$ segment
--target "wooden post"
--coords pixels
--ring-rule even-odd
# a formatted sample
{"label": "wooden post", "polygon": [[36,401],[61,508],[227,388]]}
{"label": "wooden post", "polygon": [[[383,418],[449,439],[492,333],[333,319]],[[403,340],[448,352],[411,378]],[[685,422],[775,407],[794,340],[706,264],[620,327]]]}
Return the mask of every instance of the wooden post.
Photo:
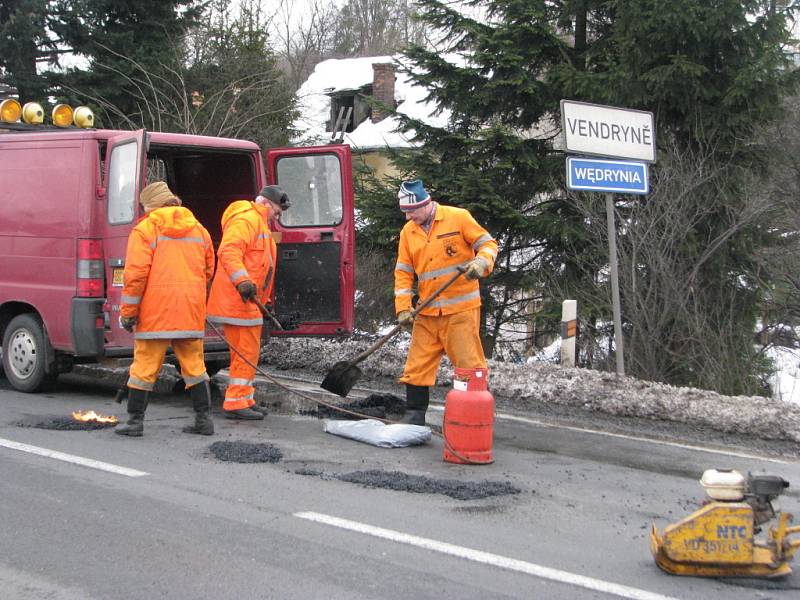
{"label": "wooden post", "polygon": [[575,347],[576,343],[577,323],[577,304],[576,300],[563,300],[562,305],[561,336],[560,362],[562,366],[569,367],[574,367],[576,360]]}
{"label": "wooden post", "polygon": [[618,276],[618,269],[616,249],[616,239],[614,209],[614,201],[612,193],[606,193],[606,205],[608,232],[609,259],[614,325],[614,335],[616,366],[616,374],[619,376],[625,375],[624,366],[623,336],[621,322],[621,311]]}

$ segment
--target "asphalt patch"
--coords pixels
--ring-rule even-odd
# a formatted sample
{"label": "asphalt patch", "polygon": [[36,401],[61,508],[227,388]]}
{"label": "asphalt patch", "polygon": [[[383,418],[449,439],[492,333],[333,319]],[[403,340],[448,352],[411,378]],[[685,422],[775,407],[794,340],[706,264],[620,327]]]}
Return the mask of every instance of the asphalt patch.
{"label": "asphalt patch", "polygon": [[380,488],[403,492],[445,495],[458,500],[472,500],[521,493],[521,489],[507,482],[485,481],[463,481],[448,479],[438,479],[421,476],[411,475],[397,471],[370,470],[345,473],[328,474],[316,469],[305,468],[296,470],[295,474],[310,476],[317,476],[323,479],[333,479],[357,484],[371,488]]}
{"label": "asphalt patch", "polygon": [[219,441],[211,444],[210,450],[215,457],[220,460],[229,462],[246,463],[275,463],[279,461],[283,458],[282,452],[274,445],[267,443],[254,443],[242,441]]}
{"label": "asphalt patch", "polygon": [[23,422],[16,424],[21,427],[28,427],[52,430],[71,431],[91,431],[111,428],[115,427],[117,423],[102,423],[94,421],[78,421],[70,417],[54,417],[42,421],[36,420],[29,422]]}
{"label": "asphalt patch", "polygon": [[303,412],[304,414],[324,419],[356,420],[360,418],[386,418],[386,414],[403,414],[405,410],[405,401],[396,395],[376,393],[346,404],[337,405],[341,408],[364,415],[364,417],[358,417],[320,404],[316,409]]}

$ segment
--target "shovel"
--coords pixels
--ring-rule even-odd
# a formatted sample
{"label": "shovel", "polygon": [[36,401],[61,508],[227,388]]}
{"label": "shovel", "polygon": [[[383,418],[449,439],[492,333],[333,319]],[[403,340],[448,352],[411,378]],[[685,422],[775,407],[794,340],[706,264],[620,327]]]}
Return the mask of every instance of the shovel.
{"label": "shovel", "polygon": [[257,298],[250,299],[257,305],[261,312],[264,317],[270,320],[277,330],[283,330],[283,327],[272,312],[268,310],[264,304]]}
{"label": "shovel", "polygon": [[[362,372],[356,365],[372,354],[400,331],[402,325],[398,324],[366,350],[349,361],[340,361],[335,363],[319,387],[345,398],[361,376]],[[442,284],[430,297],[419,303],[411,313],[412,317],[416,317],[418,313],[428,305],[461,276],[463,271],[460,266],[458,271],[449,279]]]}

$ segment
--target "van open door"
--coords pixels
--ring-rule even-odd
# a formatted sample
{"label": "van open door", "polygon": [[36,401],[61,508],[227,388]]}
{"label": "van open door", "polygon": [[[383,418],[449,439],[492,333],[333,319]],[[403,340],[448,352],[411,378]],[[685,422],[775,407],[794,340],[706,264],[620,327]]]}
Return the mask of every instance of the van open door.
{"label": "van open door", "polygon": [[106,324],[106,353],[113,356],[116,349],[128,354],[133,345],[133,335],[122,328],[119,322],[125,260],[128,236],[141,214],[138,200],[139,192],[146,180],[146,134],[143,129],[110,138],[107,142],[102,186],[105,191],[105,210],[101,213],[105,215],[103,248],[105,257],[106,306],[104,311],[108,316]]}
{"label": "van open door", "polygon": [[272,226],[274,239],[277,243],[277,268],[273,306],[279,318],[297,315],[300,326],[287,335],[338,335],[352,332],[354,323],[354,294],[355,290],[354,237],[355,229],[351,153],[348,145],[270,149],[265,154],[269,184],[279,184],[287,193],[292,206],[281,215],[279,223]]}

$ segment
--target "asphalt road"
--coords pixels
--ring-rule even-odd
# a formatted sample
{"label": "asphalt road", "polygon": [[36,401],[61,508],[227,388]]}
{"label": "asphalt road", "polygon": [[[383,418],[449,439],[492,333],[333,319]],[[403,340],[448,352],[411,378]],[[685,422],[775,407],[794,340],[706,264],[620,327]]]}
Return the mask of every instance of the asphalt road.
{"label": "asphalt road", "polygon": [[[12,599],[227,598],[372,598],[643,598],[798,598],[800,573],[776,582],[674,577],[659,571],[649,554],[648,529],[654,521],[660,529],[690,513],[704,498],[697,480],[706,468],[728,468],[779,475],[795,484],[782,499],[782,508],[800,516],[800,462],[718,447],[712,452],[676,441],[670,443],[500,416],[495,428],[495,464],[477,467],[443,463],[440,438],[416,448],[380,449],[323,433],[320,420],[304,417],[270,415],[265,422],[244,423],[215,418],[215,437],[190,436],[179,431],[190,418],[188,398],[158,395],[148,410],[143,439],[128,439],[110,431],[55,431],[28,426],[89,408],[105,414],[123,414],[110,389],[86,381],[65,379],[56,392],[36,396],[17,393],[0,380],[0,597]],[[369,488],[335,479],[336,475],[373,469],[462,482],[505,482],[518,488],[521,493],[474,500]],[[284,455],[276,464],[242,464],[219,461],[208,451],[211,442],[237,440],[273,443]]]}

